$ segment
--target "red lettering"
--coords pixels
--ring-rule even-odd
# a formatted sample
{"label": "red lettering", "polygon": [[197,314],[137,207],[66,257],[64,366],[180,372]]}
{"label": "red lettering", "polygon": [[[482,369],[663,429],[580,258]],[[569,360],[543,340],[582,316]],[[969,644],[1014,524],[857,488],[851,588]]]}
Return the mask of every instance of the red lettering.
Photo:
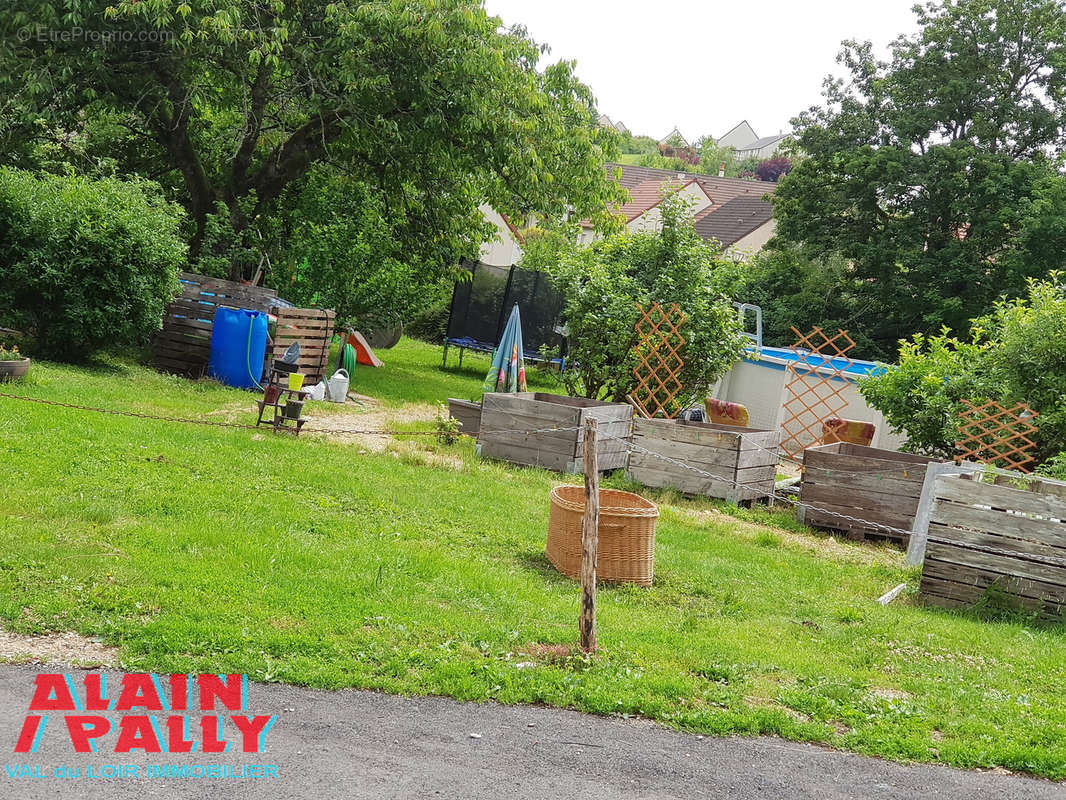
{"label": "red lettering", "polygon": [[[277,717],[263,715],[251,717],[243,716],[232,716],[232,721],[242,733],[242,749],[244,753],[263,752],[266,743],[260,739],[265,740],[265,734]],[[260,747],[261,743],[264,747]]]}
{"label": "red lettering", "polygon": [[85,675],[84,682],[86,689],[86,702],[85,709],[91,711],[103,711],[108,709],[108,701],[104,687],[106,682],[105,676],[98,673],[90,673]]}
{"label": "red lettering", "polygon": [[203,752],[208,753],[219,753],[226,752],[229,742],[222,737],[222,725],[221,718],[216,716],[206,716],[201,718],[201,725],[203,748]]}
{"label": "red lettering", "polygon": [[135,749],[141,749],[148,753],[158,753],[162,751],[149,716],[145,715],[130,715],[123,717],[120,721],[120,730],[115,749],[115,753],[128,753]]}
{"label": "red lettering", "polygon": [[121,711],[131,710],[135,707],[140,706],[148,710],[163,710],[162,703],[151,676],[147,674],[128,674],[122,677],[122,688],[115,709]]}
{"label": "red lettering", "polygon": [[185,735],[186,717],[172,716],[167,719],[169,753],[188,753],[192,751],[193,747],[193,741],[185,739]]}
{"label": "red lettering", "polygon": [[80,753],[96,752],[96,744],[94,740],[108,733],[111,728],[111,722],[104,716],[83,716],[69,715],[64,718],[75,752]]}
{"label": "red lettering", "polygon": [[34,750],[34,743],[42,724],[43,717],[35,715],[31,715],[26,717],[19,735],[17,739],[14,752],[19,753],[27,753]]}
{"label": "red lettering", "polygon": [[77,711],[74,699],[69,689],[64,675],[43,673],[36,676],[35,681],[35,690],[29,707],[29,711]]}
{"label": "red lettering", "polygon": [[188,699],[189,677],[187,674],[172,674],[169,679],[171,690],[171,707],[173,711],[188,711]]}
{"label": "red lettering", "polygon": [[237,711],[243,709],[243,699],[244,683],[242,674],[230,674],[226,676],[224,681],[222,676],[211,674],[200,674],[198,678],[198,687],[200,695],[200,711],[215,711],[215,699],[220,701],[226,710]]}

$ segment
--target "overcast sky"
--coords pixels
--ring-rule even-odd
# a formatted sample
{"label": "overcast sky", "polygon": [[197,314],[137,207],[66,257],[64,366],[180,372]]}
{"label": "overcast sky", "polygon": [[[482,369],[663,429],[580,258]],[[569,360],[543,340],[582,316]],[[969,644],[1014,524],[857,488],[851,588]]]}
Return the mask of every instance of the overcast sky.
{"label": "overcast sky", "polygon": [[703,134],[719,137],[746,118],[760,137],[792,129],[788,121],[800,111],[820,101],[822,81],[829,73],[842,74],[835,60],[842,39],[871,40],[883,56],[889,42],[899,34],[914,32],[913,0],[734,0],[730,2],[583,0],[486,0],[487,10],[508,24],[523,23],[536,41],[551,45],[550,60],[575,59],[579,77],[595,91],[601,113],[625,123],[634,133],[662,138],[676,125],[691,142]]}

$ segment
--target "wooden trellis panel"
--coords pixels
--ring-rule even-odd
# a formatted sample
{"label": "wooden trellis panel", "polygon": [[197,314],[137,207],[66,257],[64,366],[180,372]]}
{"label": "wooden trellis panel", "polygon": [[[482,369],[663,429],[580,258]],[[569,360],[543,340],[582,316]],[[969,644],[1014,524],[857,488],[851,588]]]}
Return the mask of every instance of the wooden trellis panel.
{"label": "wooden trellis panel", "polygon": [[1009,409],[992,400],[979,405],[963,400],[966,408],[959,416],[961,438],[956,444],[958,460],[972,460],[1022,472],[1031,472],[1034,462],[1032,453],[1036,445],[1030,437],[1038,428],[1032,423],[1040,414],[1020,403]]}
{"label": "wooden trellis panel", "polygon": [[684,389],[678,375],[684,363],[678,351],[686,343],[679,330],[687,318],[676,303],[665,311],[656,300],[647,311],[638,303],[642,316],[634,328],[641,338],[634,350],[638,363],[632,371],[638,382],[630,398],[642,416],[650,418],[660,415],[668,419],[673,418],[683,409],[677,397]]}
{"label": "wooden trellis panel", "polygon": [[[781,426],[784,435],[780,447],[791,457],[797,457],[808,447],[821,441],[823,421],[838,416],[848,404],[842,393],[849,384],[845,374],[853,362],[846,354],[856,345],[845,330],[839,330],[835,336],[829,336],[818,326],[806,335],[791,327],[798,340],[792,349],[797,352],[797,359],[788,363],[786,384],[787,398],[783,406],[785,417]],[[807,356],[815,356],[813,365],[805,360]]]}

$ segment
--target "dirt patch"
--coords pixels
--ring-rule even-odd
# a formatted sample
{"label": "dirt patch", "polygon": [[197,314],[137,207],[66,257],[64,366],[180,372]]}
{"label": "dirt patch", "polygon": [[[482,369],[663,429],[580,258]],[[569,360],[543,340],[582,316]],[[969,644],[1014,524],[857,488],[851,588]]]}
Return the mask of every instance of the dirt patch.
{"label": "dirt patch", "polygon": [[23,635],[0,630],[0,661],[20,663],[46,663],[55,662],[85,667],[96,666],[115,666],[118,660],[118,651],[90,638],[71,632],[41,635]]}
{"label": "dirt patch", "polygon": [[387,435],[358,433],[358,431],[384,431],[395,425],[416,422],[429,422],[436,419],[438,412],[435,407],[423,404],[408,404],[396,409],[382,409],[376,402],[367,398],[365,411],[316,415],[314,410],[309,409],[308,416],[312,418],[307,424],[306,432],[323,435],[328,439],[357,445],[365,452],[385,452],[393,436]]}

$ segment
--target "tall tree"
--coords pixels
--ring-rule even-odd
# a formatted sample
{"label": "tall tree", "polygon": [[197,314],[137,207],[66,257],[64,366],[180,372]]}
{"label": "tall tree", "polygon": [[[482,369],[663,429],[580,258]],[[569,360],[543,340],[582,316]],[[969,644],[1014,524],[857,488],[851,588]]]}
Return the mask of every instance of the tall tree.
{"label": "tall tree", "polygon": [[794,120],[798,149],[807,155],[782,182],[774,199],[778,237],[787,242],[804,244],[815,255],[841,254],[851,262],[865,304],[879,311],[869,334],[888,351],[896,339],[946,326],[965,331],[970,318],[988,310],[999,294],[1022,292],[1026,278],[1063,264],[1064,249],[1036,248],[1030,232],[1047,227],[1038,219],[1060,203],[1056,165],[1060,155],[1066,97],[1066,15],[1059,0],[946,0],[915,7],[921,32],[895,40],[888,63],[875,60],[870,43],[847,42],[837,61],[847,68],[849,78],[826,81],[826,106],[812,108]]}
{"label": "tall tree", "polygon": [[306,0],[27,0],[0,9],[0,99],[0,159],[17,160],[19,143],[68,136],[82,127],[88,115],[106,115],[119,121],[137,141],[137,163],[118,164],[120,170],[146,172],[177,187],[193,221],[192,250],[199,251],[214,215],[221,216],[237,237],[245,234],[317,165],[330,165],[380,190],[391,216],[405,218],[408,244],[427,260],[445,263],[476,247],[485,231],[476,208],[486,202],[519,220],[533,212],[552,219],[574,214],[603,220],[618,191],[606,178],[602,161],[612,155],[617,134],[598,126],[594,98],[566,61],[538,69],[543,51],[521,28],[503,29],[478,0],[337,0],[329,3]]}

